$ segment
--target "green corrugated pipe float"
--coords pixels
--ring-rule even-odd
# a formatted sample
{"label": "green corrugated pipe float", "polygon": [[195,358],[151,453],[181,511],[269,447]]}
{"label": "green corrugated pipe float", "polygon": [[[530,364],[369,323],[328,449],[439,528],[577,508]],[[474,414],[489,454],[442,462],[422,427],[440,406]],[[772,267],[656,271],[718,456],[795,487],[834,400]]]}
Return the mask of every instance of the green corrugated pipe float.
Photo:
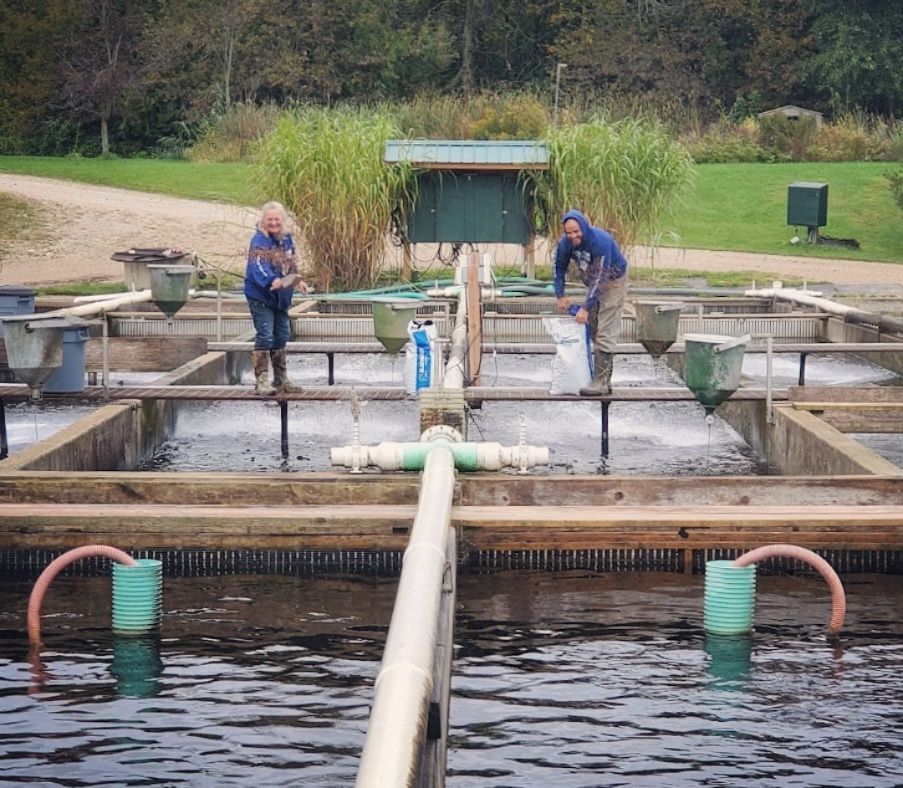
{"label": "green corrugated pipe float", "polygon": [[114,564],[112,596],[113,629],[117,634],[132,635],[142,635],[159,628],[162,616],[162,562],[154,559],[139,559],[134,566]]}

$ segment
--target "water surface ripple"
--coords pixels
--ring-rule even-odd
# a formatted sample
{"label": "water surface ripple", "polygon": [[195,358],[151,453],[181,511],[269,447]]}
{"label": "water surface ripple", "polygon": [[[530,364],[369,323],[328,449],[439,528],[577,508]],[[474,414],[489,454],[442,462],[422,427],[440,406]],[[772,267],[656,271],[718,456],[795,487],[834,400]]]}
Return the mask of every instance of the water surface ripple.
{"label": "water surface ripple", "polygon": [[[702,578],[677,575],[507,572],[486,575],[462,574],[459,587],[448,775],[449,788],[468,786],[894,786],[903,772],[903,721],[898,700],[903,689],[903,579],[886,576],[846,577],[849,605],[847,625],[840,641],[826,638],[827,593],[820,578],[759,577],[756,632],[751,638],[708,638],[702,630]],[[117,638],[109,632],[109,579],[58,577],[44,606],[44,648],[39,661],[28,657],[23,626],[28,583],[0,583],[0,785],[351,785],[354,780],[396,585],[394,578],[227,577],[198,579],[166,578],[164,628],[157,638]]]}

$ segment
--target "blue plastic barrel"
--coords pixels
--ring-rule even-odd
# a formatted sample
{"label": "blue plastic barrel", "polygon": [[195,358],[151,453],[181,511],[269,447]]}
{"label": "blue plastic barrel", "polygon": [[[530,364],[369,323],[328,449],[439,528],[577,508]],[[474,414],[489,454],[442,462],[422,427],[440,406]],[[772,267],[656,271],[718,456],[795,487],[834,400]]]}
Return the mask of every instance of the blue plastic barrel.
{"label": "blue plastic barrel", "polygon": [[2,318],[17,315],[25,315],[34,313],[34,307],[36,290],[20,285],[0,286],[0,337],[4,336]]}
{"label": "blue plastic barrel", "polygon": [[63,342],[62,365],[52,373],[43,386],[43,391],[47,393],[62,393],[81,392],[85,386],[85,344],[89,337],[89,328],[86,322],[78,318],[68,318],[71,325],[63,330]]}

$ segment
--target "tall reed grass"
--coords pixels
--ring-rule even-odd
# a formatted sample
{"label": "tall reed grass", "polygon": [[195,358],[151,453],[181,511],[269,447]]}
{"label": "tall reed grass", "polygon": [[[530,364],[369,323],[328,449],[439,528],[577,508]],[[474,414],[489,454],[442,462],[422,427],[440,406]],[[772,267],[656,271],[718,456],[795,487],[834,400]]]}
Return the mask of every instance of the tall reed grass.
{"label": "tall reed grass", "polygon": [[309,277],[321,291],[351,290],[374,286],[378,279],[386,256],[386,237],[395,212],[414,199],[416,185],[413,170],[405,165],[388,166],[383,163],[385,141],[403,136],[397,124],[384,110],[360,108],[307,108],[285,114],[261,144],[256,167],[256,183],[260,199],[279,199],[297,216],[309,259]]}
{"label": "tall reed grass", "polygon": [[651,240],[661,232],[664,223],[692,178],[692,160],[685,150],[655,122],[630,119],[612,122],[597,118],[584,124],[554,128],[549,133],[550,171],[533,175],[540,226],[554,234],[558,232],[560,216],[569,209],[577,208],[583,211],[593,224],[610,230],[622,248],[628,248],[639,242]]}
{"label": "tall reed grass", "polygon": [[183,153],[186,159],[197,162],[231,162],[248,161],[252,159],[256,145],[265,134],[272,130],[281,112],[274,103],[258,105],[250,102],[233,104],[225,113],[213,115],[202,122],[194,143]]}

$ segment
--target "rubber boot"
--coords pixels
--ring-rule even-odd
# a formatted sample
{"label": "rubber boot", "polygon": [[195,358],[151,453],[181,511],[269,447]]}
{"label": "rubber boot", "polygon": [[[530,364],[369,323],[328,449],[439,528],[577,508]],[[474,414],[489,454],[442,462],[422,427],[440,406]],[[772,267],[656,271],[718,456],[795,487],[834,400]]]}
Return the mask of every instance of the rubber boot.
{"label": "rubber boot", "polygon": [[268,379],[269,363],[269,352],[265,350],[254,350],[252,354],[254,366],[254,371],[256,383],[255,388],[255,394],[263,396],[269,396],[275,394],[276,390],[270,384]]}
{"label": "rubber boot", "polygon": [[273,383],[278,392],[285,393],[290,393],[296,391],[295,387],[288,378],[287,371],[287,363],[286,352],[285,348],[277,350],[270,350],[270,358],[272,363],[274,379]]}
{"label": "rubber boot", "polygon": [[588,386],[580,388],[579,392],[581,396],[601,396],[611,394],[611,381],[613,366],[613,354],[596,350],[594,353],[594,377],[592,382]]}

